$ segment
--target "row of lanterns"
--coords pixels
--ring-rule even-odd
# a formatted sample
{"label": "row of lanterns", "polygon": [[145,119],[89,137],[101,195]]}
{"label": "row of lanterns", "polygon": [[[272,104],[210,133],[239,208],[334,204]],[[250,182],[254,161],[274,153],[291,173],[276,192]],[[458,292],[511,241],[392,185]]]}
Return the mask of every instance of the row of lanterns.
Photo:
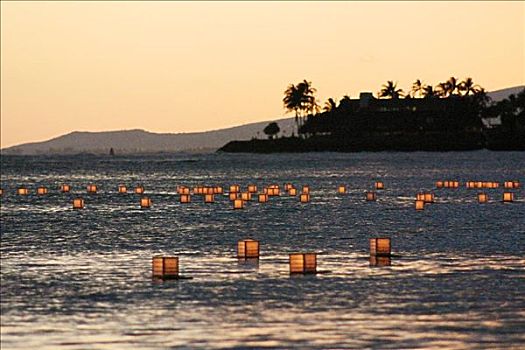
{"label": "row of lanterns", "polygon": [[[179,274],[179,257],[173,256],[154,256],[152,259],[152,274],[154,279],[177,279],[181,277]],[[317,273],[317,253],[307,252],[309,253],[295,253],[289,254],[289,270],[290,274],[313,274]],[[387,237],[382,237],[378,238],[372,238],[369,240],[370,246],[370,264],[373,266],[389,266],[391,255],[391,239]],[[237,258],[246,260],[251,259],[260,259],[260,241],[249,239],[237,241]]]}

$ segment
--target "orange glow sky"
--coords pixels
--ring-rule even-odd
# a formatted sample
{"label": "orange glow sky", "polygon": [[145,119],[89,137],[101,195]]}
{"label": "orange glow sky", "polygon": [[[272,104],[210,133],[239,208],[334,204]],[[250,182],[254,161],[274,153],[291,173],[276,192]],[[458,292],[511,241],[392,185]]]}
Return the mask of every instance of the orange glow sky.
{"label": "orange glow sky", "polygon": [[386,80],[396,80],[406,92],[416,78],[435,85],[453,75],[462,78],[470,76],[489,91],[525,84],[525,2],[330,2],[110,2],[9,2],[1,1],[1,147],[43,140],[76,130],[95,131],[141,128],[155,132],[183,132],[208,130],[283,117],[282,94],[289,83],[295,83],[305,78],[313,82],[323,103],[328,97],[341,98],[345,93],[357,98],[360,91],[377,92]]}

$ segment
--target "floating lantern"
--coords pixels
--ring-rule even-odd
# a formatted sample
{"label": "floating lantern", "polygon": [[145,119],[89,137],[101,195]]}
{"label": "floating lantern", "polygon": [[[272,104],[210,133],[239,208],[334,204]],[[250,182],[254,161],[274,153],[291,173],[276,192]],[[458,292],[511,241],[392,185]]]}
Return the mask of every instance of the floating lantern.
{"label": "floating lantern", "polygon": [[83,209],[84,207],[84,200],[81,198],[75,198],[73,201],[73,209]]}
{"label": "floating lantern", "polygon": [[122,184],[118,186],[118,192],[122,194],[128,193],[127,192],[127,187],[124,185]]}
{"label": "floating lantern", "polygon": [[155,256],[152,260],[152,272],[153,278],[168,279],[175,279],[179,277],[179,257],[169,257]]}
{"label": "floating lantern", "polygon": [[268,188],[268,195],[271,196],[278,196],[280,195],[280,191],[279,188]]}
{"label": "floating lantern", "polygon": [[423,200],[416,200],[415,203],[415,209],[418,210],[424,210],[425,201]]}
{"label": "floating lantern", "polygon": [[62,184],[60,187],[60,191],[64,193],[70,192],[70,185],[66,184]]}
{"label": "floating lantern", "polygon": [[203,194],[203,187],[201,186],[196,186],[198,187],[194,187],[193,192],[195,195],[199,195]]}
{"label": "floating lantern", "polygon": [[215,187],[206,187],[205,194],[212,195],[215,193]]}
{"label": "floating lantern", "polygon": [[371,238],[370,241],[370,255],[381,256],[390,256],[391,254],[391,242],[390,238],[387,238],[384,237],[380,238]]}
{"label": "floating lantern", "polygon": [[478,202],[481,203],[486,203],[488,201],[488,197],[486,193],[478,193],[477,198],[478,198]]}
{"label": "floating lantern", "polygon": [[248,186],[248,192],[251,193],[256,193],[257,191],[257,186],[252,184]]}
{"label": "floating lantern", "polygon": [[48,193],[48,189],[46,187],[42,186],[41,186],[37,188],[37,194],[40,195],[44,195]]}
{"label": "floating lantern", "polygon": [[471,181],[467,181],[466,183],[466,187],[469,188],[475,188],[475,182]]}
{"label": "floating lantern", "polygon": [[300,202],[303,203],[308,203],[310,200],[310,195],[305,193],[302,193],[300,196]]}
{"label": "floating lantern", "polygon": [[434,194],[432,193],[424,193],[423,201],[426,203],[434,203]]}
{"label": "floating lantern", "polygon": [[425,195],[424,193],[420,193],[416,194],[416,200],[424,201]]}
{"label": "floating lantern", "polygon": [[503,195],[503,202],[513,202],[514,198],[514,193],[510,192],[504,192]]}
{"label": "floating lantern", "polygon": [[258,195],[258,202],[260,203],[264,203],[268,201],[268,195],[263,193]]}
{"label": "floating lantern", "polygon": [[310,193],[310,189],[308,185],[304,185],[302,188],[302,193],[304,194],[308,194]]}
{"label": "floating lantern", "polygon": [[519,188],[520,186],[520,185],[519,181],[505,181],[504,183],[504,187],[507,188]]}
{"label": "floating lantern", "polygon": [[289,191],[292,187],[293,189],[293,185],[290,183],[286,183],[284,186],[284,190],[287,191]]}
{"label": "floating lantern", "polygon": [[214,203],[214,195],[212,194],[205,194],[204,198],[204,202],[207,203]]}
{"label": "floating lantern", "polygon": [[382,189],[384,189],[384,183],[380,181],[376,182],[375,183],[375,188],[379,190]]}
{"label": "floating lantern", "polygon": [[144,187],[142,186],[137,186],[135,189],[135,194],[143,194],[144,192]]}
{"label": "floating lantern", "polygon": [[297,194],[297,189],[295,188],[290,188],[288,191],[289,195],[292,196],[296,196]]}
{"label": "floating lantern", "polygon": [[436,187],[439,188],[443,188],[444,186],[444,185],[443,181],[437,181],[436,183]]}
{"label": "floating lantern", "polygon": [[222,194],[223,192],[223,188],[219,186],[217,186],[213,188],[213,193],[216,194]]}
{"label": "floating lantern", "polygon": [[236,209],[243,209],[244,207],[244,201],[241,199],[235,199],[233,202],[233,208]]}
{"label": "floating lantern", "polygon": [[242,240],[238,241],[237,248],[237,257],[240,258],[259,258],[260,251],[259,248],[259,241],[248,239],[244,240]]}
{"label": "floating lantern", "polygon": [[454,188],[458,188],[459,186],[459,182],[457,181],[452,181],[451,184],[452,182],[451,186]]}
{"label": "floating lantern", "polygon": [[341,184],[338,188],[338,193],[341,194],[346,194],[347,190],[346,191],[346,186],[342,185]]}
{"label": "floating lantern", "polygon": [[318,255],[315,253],[295,253],[289,255],[290,274],[312,274],[316,273],[317,261],[316,256]]}
{"label": "floating lantern", "polygon": [[484,187],[484,183],[480,181],[476,182],[474,184],[475,189],[476,188],[482,188]]}
{"label": "floating lantern", "polygon": [[240,192],[240,186],[238,185],[231,185],[229,191],[231,193],[235,193]]}
{"label": "floating lantern", "polygon": [[3,194],[3,190],[4,189],[0,188],[0,196],[4,195]]}
{"label": "floating lantern", "polygon": [[87,192],[91,194],[97,193],[97,186],[92,184],[87,186]]}
{"label": "floating lantern", "polygon": [[244,201],[250,201],[251,199],[251,193],[247,192],[242,192],[241,195],[241,199]]}
{"label": "floating lantern", "polygon": [[184,195],[190,195],[190,189],[186,187],[184,187],[180,189],[179,194]]}
{"label": "floating lantern", "polygon": [[17,189],[17,194],[20,195],[28,195],[29,192],[27,188],[23,187],[21,187]]}
{"label": "floating lantern", "polygon": [[230,192],[229,195],[229,199],[232,201],[236,200],[237,198],[238,200],[239,194],[236,192]]}
{"label": "floating lantern", "polygon": [[152,203],[151,199],[146,197],[142,198],[141,197],[140,204],[141,208],[150,208]]}
{"label": "floating lantern", "polygon": [[376,201],[376,193],[374,192],[369,192],[371,191],[367,192],[366,193],[366,200],[369,201]]}
{"label": "floating lantern", "polygon": [[181,194],[180,197],[180,203],[190,203],[191,201],[191,196],[188,194]]}
{"label": "floating lantern", "polygon": [[373,267],[378,267],[391,266],[391,257],[389,256],[379,256],[371,255],[370,258],[370,266]]}

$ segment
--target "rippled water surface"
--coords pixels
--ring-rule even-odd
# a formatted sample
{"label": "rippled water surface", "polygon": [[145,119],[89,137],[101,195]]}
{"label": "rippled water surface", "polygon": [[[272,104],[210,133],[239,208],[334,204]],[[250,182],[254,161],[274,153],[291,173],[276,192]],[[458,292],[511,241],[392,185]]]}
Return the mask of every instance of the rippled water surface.
{"label": "rippled water surface", "polygon": [[[283,348],[316,349],[334,348],[525,349],[525,157],[524,153],[479,151],[459,153],[390,153],[266,155],[228,155],[222,154],[133,157],[1,157],[1,286],[1,349],[48,349]],[[227,196],[218,197],[215,204],[204,204],[201,197],[193,197],[190,205],[180,204],[175,186],[253,184],[259,186],[288,183],[311,186],[311,203],[300,204],[297,197],[272,197],[266,205],[250,201],[244,210],[233,210]],[[179,256],[181,273],[194,279],[158,282],[151,279],[151,257],[160,254]],[[478,204],[476,195],[480,190],[464,188],[467,180],[491,181],[520,180],[523,188],[514,189],[515,203],[501,203],[503,188],[485,189],[490,203]],[[287,255],[292,252],[317,252],[319,275],[289,276]],[[380,236],[392,237],[393,255],[390,266],[371,267],[367,239]],[[235,259],[237,240],[250,237],[261,241],[261,259],[257,262],[245,262]],[[141,182],[154,205],[149,209],[139,209],[139,194],[117,194],[120,182],[131,188]],[[421,190],[433,190],[437,201],[419,212],[414,209],[414,195]],[[365,202],[364,195],[378,179],[386,183],[376,202]],[[463,182],[459,189],[434,189],[435,181],[450,179]],[[84,210],[71,210],[71,200],[81,194],[87,203]],[[30,188],[30,196],[16,196],[16,188],[22,184]],[[90,182],[99,185],[99,194],[87,195],[85,189]],[[62,183],[72,184],[71,194],[61,194],[57,188]],[[40,197],[35,194],[38,185],[48,186],[49,194]],[[348,195],[336,194],[338,184],[348,185]]]}

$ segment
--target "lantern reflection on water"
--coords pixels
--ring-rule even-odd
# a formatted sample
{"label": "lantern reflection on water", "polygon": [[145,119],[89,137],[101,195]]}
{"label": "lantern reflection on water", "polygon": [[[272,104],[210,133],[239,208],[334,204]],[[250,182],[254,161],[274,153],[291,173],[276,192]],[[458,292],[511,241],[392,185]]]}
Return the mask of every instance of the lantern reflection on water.
{"label": "lantern reflection on water", "polygon": [[378,267],[391,266],[391,257],[389,256],[381,256],[371,255],[369,260],[371,268],[372,267]]}
{"label": "lantern reflection on water", "polygon": [[83,209],[84,207],[84,200],[81,198],[75,198],[73,201],[73,209]]}
{"label": "lantern reflection on water", "polygon": [[376,193],[374,192],[368,191],[370,192],[366,192],[366,200],[369,201],[375,201],[376,199]]}
{"label": "lantern reflection on water", "polygon": [[488,200],[488,195],[485,193],[478,193],[477,198],[478,198],[478,202],[481,203],[486,203]]}
{"label": "lantern reflection on water", "polygon": [[29,192],[27,188],[23,187],[21,187],[17,189],[17,194],[20,195],[28,195]]}
{"label": "lantern reflection on water", "polygon": [[37,194],[40,195],[44,195],[48,193],[48,191],[46,187],[42,186],[41,186],[37,188]]}
{"label": "lantern reflection on water", "polygon": [[97,186],[92,184],[91,184],[87,186],[87,192],[91,194],[93,194],[97,193]]}
{"label": "lantern reflection on water", "polygon": [[140,204],[141,208],[150,208],[152,203],[151,199],[146,197],[142,198],[141,197]]}
{"label": "lantern reflection on water", "polygon": [[503,195],[503,202],[513,202],[514,198],[514,193],[510,192],[504,192]]}
{"label": "lantern reflection on water", "polygon": [[204,202],[207,203],[214,203],[214,195],[212,194],[206,194],[204,198]]}
{"label": "lantern reflection on water", "polygon": [[236,209],[243,209],[244,207],[244,201],[241,199],[235,199],[233,202],[233,208]]}
{"label": "lantern reflection on water", "polygon": [[317,253],[295,253],[289,255],[289,260],[290,274],[307,274],[316,273],[317,261],[316,257]]}
{"label": "lantern reflection on water", "polygon": [[391,254],[391,242],[390,238],[382,237],[380,238],[371,238],[370,241],[370,255],[381,256],[390,256]]}
{"label": "lantern reflection on water", "polygon": [[152,260],[152,274],[153,278],[168,279],[175,279],[179,277],[179,257],[169,257],[155,256]]}
{"label": "lantern reflection on water", "polygon": [[258,195],[258,202],[260,203],[264,203],[268,201],[268,195],[263,193]]}
{"label": "lantern reflection on water", "polygon": [[259,241],[248,239],[244,239],[246,240],[242,240],[238,241],[237,248],[237,257],[240,258],[259,258],[260,250],[259,245]]}

